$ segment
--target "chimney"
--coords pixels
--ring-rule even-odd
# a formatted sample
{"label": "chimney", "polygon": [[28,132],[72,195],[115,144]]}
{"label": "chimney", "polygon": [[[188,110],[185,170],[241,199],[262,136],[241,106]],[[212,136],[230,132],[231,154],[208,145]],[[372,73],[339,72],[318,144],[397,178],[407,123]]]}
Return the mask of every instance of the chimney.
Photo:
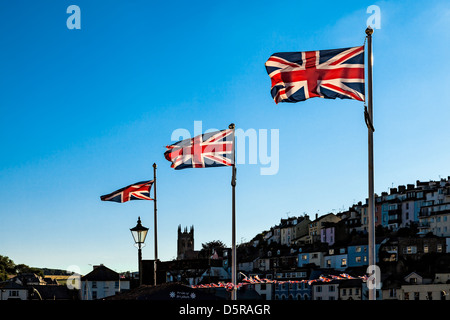
{"label": "chimney", "polygon": [[406,189],[407,188],[403,185],[399,185],[401,186],[398,186],[398,189],[399,193],[404,193]]}
{"label": "chimney", "polygon": [[414,184],[407,184],[407,190],[413,190],[414,188]]}
{"label": "chimney", "polygon": [[318,213],[316,213],[315,218],[317,221],[318,217]]}
{"label": "chimney", "polygon": [[397,192],[397,188],[390,188],[390,192],[391,196],[392,194],[396,194]]}

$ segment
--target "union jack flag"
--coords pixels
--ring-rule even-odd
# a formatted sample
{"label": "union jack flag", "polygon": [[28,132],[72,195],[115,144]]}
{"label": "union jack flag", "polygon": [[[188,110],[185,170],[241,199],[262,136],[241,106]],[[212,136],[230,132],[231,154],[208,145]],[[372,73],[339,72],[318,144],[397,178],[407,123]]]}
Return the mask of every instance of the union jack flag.
{"label": "union jack flag", "polygon": [[135,183],[126,187],[120,189],[109,194],[101,196],[100,199],[103,201],[110,201],[122,203],[126,202],[130,200],[154,200],[150,196],[150,190],[154,180],[149,181],[144,181]]}
{"label": "union jack flag", "polygon": [[271,95],[276,103],[283,102],[294,102],[303,101],[310,98],[317,97],[332,99],[338,98],[345,99],[354,99],[360,101],[364,101],[364,46],[357,47],[327,50],[298,52],[288,52],[276,53],[271,56],[265,64],[267,72],[271,79],[272,84],[271,91]]}
{"label": "union jack flag", "polygon": [[223,166],[230,166],[234,164],[234,129],[227,129],[225,130],[217,131],[196,136],[193,138],[183,140],[166,147],[168,149],[164,154],[166,159],[172,162],[171,167],[177,170],[188,168],[199,168]]}

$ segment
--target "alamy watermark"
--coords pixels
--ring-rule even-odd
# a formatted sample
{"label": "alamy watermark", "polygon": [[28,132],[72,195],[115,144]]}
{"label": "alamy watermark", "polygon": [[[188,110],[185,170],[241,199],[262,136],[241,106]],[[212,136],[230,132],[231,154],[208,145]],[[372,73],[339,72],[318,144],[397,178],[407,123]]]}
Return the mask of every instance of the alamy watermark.
{"label": "alamy watermark", "polygon": [[369,27],[369,26],[373,29],[381,29],[381,11],[379,6],[375,5],[371,5],[367,8],[366,13],[371,14],[367,19],[366,22],[367,27]]}
{"label": "alamy watermark", "polygon": [[[258,129],[258,130],[251,128],[246,130],[239,128],[235,128],[235,161],[237,165],[250,164],[261,164],[260,173],[262,175],[274,175],[278,173],[279,167],[279,129],[270,129],[270,144],[269,141],[269,129]],[[203,132],[202,121],[194,121],[194,130],[192,136],[188,129],[182,128],[175,129],[172,133],[171,140],[175,142],[186,139],[190,139],[196,136],[220,130],[212,128],[208,129]]]}
{"label": "alamy watermark", "polygon": [[66,286],[70,289],[75,289],[79,290],[80,289],[81,275],[81,269],[76,265],[72,265],[67,268],[67,271],[72,272],[72,275],[67,279]]}
{"label": "alamy watermark", "polygon": [[381,287],[381,280],[380,282],[381,277],[381,273],[380,268],[376,265],[369,265],[366,271],[366,272],[369,276],[366,283],[369,290],[376,289],[380,289]]}
{"label": "alamy watermark", "polygon": [[66,13],[71,14],[67,19],[66,21],[66,25],[69,30],[76,29],[81,29],[81,10],[79,6],[75,5],[71,5],[67,7]]}

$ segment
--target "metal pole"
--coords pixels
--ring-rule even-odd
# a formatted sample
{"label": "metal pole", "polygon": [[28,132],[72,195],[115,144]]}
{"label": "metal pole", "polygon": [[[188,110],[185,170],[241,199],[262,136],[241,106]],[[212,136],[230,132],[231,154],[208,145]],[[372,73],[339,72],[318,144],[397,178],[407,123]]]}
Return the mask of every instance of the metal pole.
{"label": "metal pole", "polygon": [[157,281],[157,265],[158,255],[157,234],[157,206],[156,185],[156,172],[157,166],[155,162],[153,165],[154,181],[153,185],[154,195],[154,247],[154,256],[155,254],[154,261],[154,284],[156,287]]}
{"label": "metal pole", "polygon": [[142,260],[141,243],[138,243],[138,264],[139,280],[139,285],[141,286],[143,282],[142,279],[142,270],[141,265]]}
{"label": "metal pole", "polygon": [[[231,182],[232,188],[232,258],[232,269],[231,273],[233,288],[231,295],[231,300],[237,300],[236,277],[237,276],[236,272],[237,268],[236,269],[237,264],[236,257],[236,221],[235,198],[236,175],[235,156],[235,148],[234,150],[235,142],[234,132],[233,134],[233,155],[232,174],[232,178]],[[230,124],[228,128],[234,130],[236,125]]]}
{"label": "metal pole", "polygon": [[[372,39],[373,29],[369,27],[365,31],[367,35],[368,51],[368,112],[369,120],[372,126],[368,126],[368,190],[369,194],[368,201],[368,232],[369,254],[368,252],[369,260],[369,266],[376,266],[375,230],[375,219],[374,210],[375,206],[374,191],[374,179],[373,148],[373,104],[372,81]],[[369,300],[376,300],[376,288],[374,284],[369,289]]]}

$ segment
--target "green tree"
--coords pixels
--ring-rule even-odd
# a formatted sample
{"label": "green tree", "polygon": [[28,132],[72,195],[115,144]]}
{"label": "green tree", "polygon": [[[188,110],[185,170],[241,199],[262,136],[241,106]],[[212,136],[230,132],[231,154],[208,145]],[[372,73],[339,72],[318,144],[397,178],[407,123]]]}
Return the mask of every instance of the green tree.
{"label": "green tree", "polygon": [[15,275],[16,273],[16,267],[14,263],[9,257],[0,255],[0,281],[4,281],[7,280],[9,274],[11,274]]}

